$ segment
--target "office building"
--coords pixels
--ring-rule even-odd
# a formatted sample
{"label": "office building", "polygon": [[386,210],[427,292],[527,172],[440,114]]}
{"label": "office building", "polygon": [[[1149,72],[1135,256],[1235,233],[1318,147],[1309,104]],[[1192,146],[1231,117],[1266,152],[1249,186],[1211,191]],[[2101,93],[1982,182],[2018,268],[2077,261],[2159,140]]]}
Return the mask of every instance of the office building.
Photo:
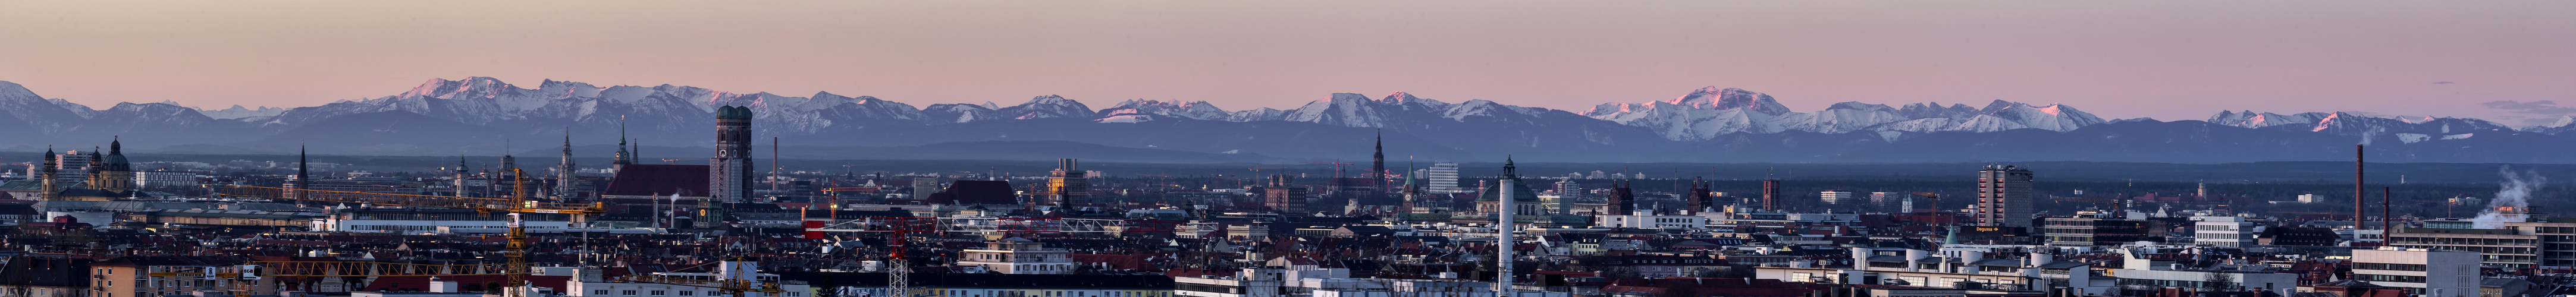
{"label": "office building", "polygon": [[1433,165],[1421,175],[1428,177],[1428,192],[1434,194],[1446,194],[1465,193],[1466,189],[1459,187],[1459,163],[1444,161],[1435,161]]}
{"label": "office building", "polygon": [[2147,220],[2142,213],[2128,212],[2118,214],[2102,212],[2080,212],[2072,217],[2060,218],[2054,217],[2045,219],[2045,225],[2041,228],[2047,239],[2049,245],[2074,247],[2081,246],[2114,246],[2142,241],[2152,241],[2161,242],[2161,233],[2164,226],[2161,222]]}
{"label": "office building", "polygon": [[981,267],[985,270],[1005,274],[1074,274],[1075,265],[1068,250],[1060,248],[1049,248],[1040,243],[1022,238],[1013,237],[987,243],[984,249],[965,249],[961,251],[958,266],[968,266]]}
{"label": "office building", "polygon": [[1084,200],[1088,197],[1089,189],[1086,176],[1087,172],[1078,170],[1076,159],[1058,159],[1058,168],[1050,172],[1048,179],[1046,196],[1047,202],[1060,210],[1070,210],[1075,202]]}
{"label": "office building", "polygon": [[2009,165],[1987,166],[1978,172],[1978,196],[1973,211],[1973,218],[1976,224],[1983,226],[2029,227],[2033,216],[2033,194],[2031,190],[2032,172],[2025,168]]}
{"label": "office building", "polygon": [[1854,192],[1843,190],[1828,190],[1819,192],[1820,202],[1830,205],[1855,202]]}
{"label": "office building", "polygon": [[2247,247],[2255,244],[2255,237],[2259,224],[2249,218],[2233,216],[2201,216],[2192,218],[2195,220],[2194,244],[2223,247]]}
{"label": "office building", "polygon": [[2478,296],[2481,283],[2478,260],[2480,255],[2474,252],[2390,247],[2383,247],[2378,249],[2354,250],[2352,271],[2353,279],[2387,287],[2403,288],[2410,294],[2427,297],[2465,297]]}
{"label": "office building", "polygon": [[2396,230],[2387,236],[2386,246],[2415,249],[2452,250],[2473,252],[2479,256],[2476,263],[2509,269],[2531,268],[2540,264],[2542,249],[2541,236],[2509,229],[2468,229],[2415,227]]}

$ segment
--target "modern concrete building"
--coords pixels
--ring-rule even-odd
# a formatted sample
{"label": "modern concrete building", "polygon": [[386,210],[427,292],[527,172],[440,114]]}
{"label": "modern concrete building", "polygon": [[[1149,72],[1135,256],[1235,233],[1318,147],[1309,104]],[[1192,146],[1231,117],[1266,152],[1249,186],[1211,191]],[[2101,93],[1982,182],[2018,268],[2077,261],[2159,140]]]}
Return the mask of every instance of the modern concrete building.
{"label": "modern concrete building", "polygon": [[2419,228],[2401,228],[2388,235],[2387,246],[2418,249],[2454,250],[2473,252],[2479,256],[2478,263],[2511,269],[2529,268],[2540,264],[2542,246],[2540,235],[2524,233],[2509,229],[2481,229]]}
{"label": "modern concrete building", "polygon": [[1058,159],[1058,169],[1051,171],[1047,181],[1047,187],[1044,195],[1048,203],[1062,210],[1070,210],[1075,202],[1086,200],[1090,192],[1088,181],[1086,177],[1087,172],[1079,170],[1077,159]]}
{"label": "modern concrete building", "polygon": [[2216,291],[2250,291],[2273,292],[2298,287],[2299,274],[2259,270],[2261,267],[2217,265],[2193,266],[2178,264],[2173,257],[2177,251],[2157,251],[2146,248],[2119,249],[2123,256],[2123,268],[2110,270],[2110,275],[2117,277],[2121,290],[2135,290],[2152,291],[2164,288],[2187,288]]}
{"label": "modern concrete building", "polygon": [[2480,255],[2475,252],[2387,247],[2377,249],[2353,250],[2353,279],[2388,287],[2406,288],[2408,293],[2428,297],[2467,297],[2478,296],[2481,283],[2478,260]]}
{"label": "modern concrete building", "polygon": [[1433,165],[1422,174],[1428,178],[1428,192],[1434,194],[1447,194],[1464,193],[1468,191],[1459,186],[1459,163],[1447,161],[1435,161]]}
{"label": "modern concrete building", "polygon": [[1978,196],[1972,217],[1979,226],[2031,227],[2034,194],[2031,190],[2033,175],[2031,171],[2021,167],[2011,165],[1987,166],[1978,172]]}
{"label": "modern concrete building", "polygon": [[2247,247],[2255,244],[2255,234],[2259,234],[2261,226],[2256,222],[2252,222],[2249,218],[2233,216],[2195,216],[2194,243],[2198,245],[2203,245],[2225,247]]}
{"label": "modern concrete building", "polygon": [[1074,274],[1074,263],[1065,249],[1045,247],[1043,243],[1039,243],[1023,238],[1013,237],[987,243],[985,249],[966,249],[961,251],[958,266],[979,266],[989,271],[1006,274]]}
{"label": "modern concrete building", "polygon": [[1828,205],[1845,203],[1858,201],[1856,200],[1855,192],[1843,190],[1826,190],[1819,193],[1820,202]]}

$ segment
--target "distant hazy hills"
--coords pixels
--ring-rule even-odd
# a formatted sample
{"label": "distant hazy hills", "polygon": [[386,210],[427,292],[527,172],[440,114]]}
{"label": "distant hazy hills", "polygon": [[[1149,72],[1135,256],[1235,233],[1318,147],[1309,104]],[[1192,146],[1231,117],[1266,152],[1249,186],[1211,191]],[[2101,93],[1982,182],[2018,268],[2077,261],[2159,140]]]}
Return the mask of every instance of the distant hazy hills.
{"label": "distant hazy hills", "polygon": [[1845,101],[1812,113],[1792,111],[1765,94],[1738,89],[1703,88],[1666,101],[1602,104],[1584,112],[1515,106],[1480,99],[1451,103],[1399,92],[1377,97],[1341,92],[1290,110],[1263,108],[1229,111],[1205,102],[1127,100],[1102,109],[1050,94],[1008,107],[994,103],[913,105],[870,97],[821,93],[800,97],[761,93],[733,93],[686,86],[604,86],[548,80],[526,88],[483,77],[460,80],[436,79],[395,95],[305,107],[199,109],[171,103],[121,103],[103,110],[40,96],[16,83],[0,82],[0,150],[33,151],[48,145],[82,150],[120,134],[141,152],[291,153],[299,143],[333,155],[445,155],[556,151],[567,129],[585,157],[607,155],[623,118],[632,138],[647,146],[711,150],[713,107],[730,104],[753,107],[758,137],[783,137],[784,153],[794,158],[1035,160],[1068,157],[1171,162],[1282,162],[1339,158],[1366,159],[1375,133],[1384,133],[1390,159],[1481,160],[1510,156],[1555,162],[1817,162],[1840,163],[2015,161],[2231,162],[2347,160],[2353,143],[2374,143],[2374,162],[2572,163],[2576,157],[2557,150],[2575,142],[2576,117],[2549,125],[2518,128],[2480,119],[2368,116],[2342,112],[2276,113],[2225,110],[2204,121],[2106,120],[2067,105],[1997,101],[1978,107],[1961,104],[1915,103],[1896,106]]}

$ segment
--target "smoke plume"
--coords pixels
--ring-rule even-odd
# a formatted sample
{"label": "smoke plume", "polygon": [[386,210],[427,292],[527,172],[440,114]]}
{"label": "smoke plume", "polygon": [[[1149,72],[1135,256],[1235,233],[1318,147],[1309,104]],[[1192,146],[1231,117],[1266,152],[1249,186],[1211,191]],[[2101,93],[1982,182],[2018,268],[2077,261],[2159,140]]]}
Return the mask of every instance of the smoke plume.
{"label": "smoke plume", "polygon": [[[2548,180],[2535,171],[2527,170],[2519,173],[2512,171],[2509,165],[2499,169],[2499,173],[2504,177],[2500,190],[2478,217],[2473,220],[2476,229],[2501,229],[2504,222],[2519,222],[2525,219],[2529,195]],[[2510,207],[2514,211],[2500,211]]]}

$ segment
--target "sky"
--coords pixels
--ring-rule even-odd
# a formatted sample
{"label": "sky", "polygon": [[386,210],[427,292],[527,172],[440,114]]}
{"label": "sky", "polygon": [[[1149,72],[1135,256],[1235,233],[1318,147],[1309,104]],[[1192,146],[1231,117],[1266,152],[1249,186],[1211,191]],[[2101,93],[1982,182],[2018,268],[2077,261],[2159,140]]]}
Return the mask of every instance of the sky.
{"label": "sky", "polygon": [[1710,85],[1769,93],[1797,111],[1814,111],[1844,100],[1894,105],[1931,101],[1981,106],[1992,100],[2066,104],[2106,118],[2204,119],[2222,109],[2276,112],[2355,111],[2397,115],[2477,117],[2514,124],[2576,112],[2576,3],[2565,1],[2082,1],[1274,1],[46,1],[12,3],[0,11],[0,80],[20,83],[41,95],[103,108],[118,102],[176,102],[190,106],[303,106],[397,94],[430,79],[487,76],[527,87],[548,79],[607,85],[686,85],[742,93],[866,95],[913,104],[998,102],[1006,106],[1051,93],[1102,107],[1127,99],[1209,101],[1228,110],[1293,107],[1340,92],[1380,95],[1397,91],[1450,102],[1478,99],[1582,112],[1598,104],[1668,100]]}

